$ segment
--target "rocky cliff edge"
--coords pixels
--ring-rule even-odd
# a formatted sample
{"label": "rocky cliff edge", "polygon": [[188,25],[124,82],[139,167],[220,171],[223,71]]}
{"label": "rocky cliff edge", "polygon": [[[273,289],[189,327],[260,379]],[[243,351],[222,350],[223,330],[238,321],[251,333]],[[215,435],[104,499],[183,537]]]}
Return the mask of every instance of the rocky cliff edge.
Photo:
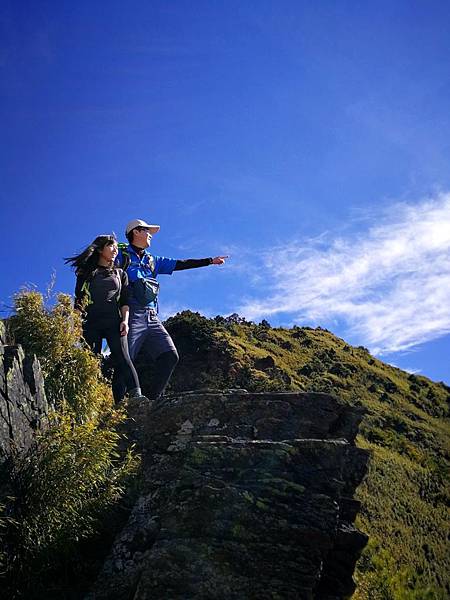
{"label": "rocky cliff edge", "polygon": [[[126,431],[130,442],[136,442],[143,455],[141,486],[135,505],[125,526],[118,535],[99,575],[86,600],[266,599],[335,600],[349,597],[354,589],[352,577],[356,561],[368,539],[353,524],[360,505],[352,496],[367,471],[368,453],[353,444],[364,411],[359,407],[351,407],[331,395],[312,393],[248,393],[243,390],[207,391],[179,394],[158,410],[142,403],[129,404]],[[25,357],[20,346],[5,345],[4,327],[0,321],[0,466],[16,453],[23,454],[34,441],[36,432],[46,426],[48,409],[40,366],[34,357]]]}
{"label": "rocky cliff edge", "polygon": [[46,423],[49,409],[44,390],[44,383],[39,363],[34,356],[30,357],[25,355],[20,345],[6,345],[5,325],[0,320],[0,465],[8,460],[15,452],[22,456],[34,441],[37,430],[43,429]]}
{"label": "rocky cliff edge", "polygon": [[309,393],[247,393],[243,390],[221,392],[207,391],[180,394],[157,411],[143,404],[129,405],[128,436],[137,442],[143,453],[142,488],[128,522],[117,537],[95,585],[85,600],[230,599],[336,599],[348,598],[354,590],[352,576],[356,561],[368,539],[353,524],[359,505],[353,496],[366,471],[369,453],[353,445],[363,410],[358,407],[352,407],[327,394]]}

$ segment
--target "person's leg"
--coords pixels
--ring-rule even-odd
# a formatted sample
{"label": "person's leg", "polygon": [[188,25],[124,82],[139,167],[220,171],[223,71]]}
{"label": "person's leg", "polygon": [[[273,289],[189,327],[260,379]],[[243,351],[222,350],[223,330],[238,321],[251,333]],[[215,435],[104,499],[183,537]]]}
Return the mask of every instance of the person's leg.
{"label": "person's leg", "polygon": [[[130,306],[129,321],[129,333],[127,337],[128,346],[127,351],[126,358],[130,360],[132,367],[135,373],[133,362],[139,351],[145,338],[147,326],[147,315],[144,308]],[[127,384],[121,369],[114,369],[112,383],[113,395],[117,402],[123,398],[127,390]],[[126,350],[123,345],[122,351]]]}
{"label": "person's leg", "polygon": [[102,346],[102,337],[101,332],[91,323],[87,322],[83,324],[83,337],[85,341],[92,351],[96,354],[101,354]]}
{"label": "person's leg", "polygon": [[[138,377],[133,365],[129,357],[126,337],[120,335],[119,327],[119,323],[113,323],[104,334],[111,352],[111,357],[114,368],[114,373],[118,372],[113,385],[113,393],[115,401],[118,402],[123,398],[124,393],[123,386],[126,392],[131,392],[135,395],[141,395]],[[118,385],[119,382],[124,382],[124,387],[122,384]]]}
{"label": "person's leg", "polygon": [[158,356],[155,362],[155,372],[149,393],[149,399],[156,401],[160,400],[162,397],[173,372],[179,360],[179,354],[175,351],[171,350],[163,353]]}
{"label": "person's leg", "polygon": [[129,355],[132,361],[134,362],[143,344],[147,337],[149,325],[149,311],[144,308],[136,308],[130,305],[129,320],[129,326],[128,341]]}
{"label": "person's leg", "polygon": [[134,388],[128,389],[129,393],[130,391],[134,392],[134,395],[141,395],[141,389],[139,380],[137,372],[131,359],[129,353],[128,341],[127,336],[121,336],[120,341],[122,353],[126,363],[132,376],[132,381],[130,378],[130,385],[134,384]]}
{"label": "person's leg", "polygon": [[[101,355],[103,343],[103,337],[107,338],[108,328],[106,329],[102,326],[98,327],[88,322],[83,325],[83,338],[87,344],[96,355]],[[113,396],[117,404],[123,398],[127,388],[127,384],[123,374],[123,370],[119,368],[114,368],[112,383]],[[136,379],[138,379],[136,373]]]}
{"label": "person's leg", "polygon": [[121,371],[118,369],[114,368],[113,372],[112,383],[112,389],[114,400],[117,405],[124,397],[127,391],[126,386],[126,382]]}
{"label": "person's leg", "polygon": [[157,401],[161,398],[168,383],[175,367],[178,362],[179,356],[173,341],[169,334],[162,324],[154,311],[149,311],[148,315],[146,336],[142,343],[142,348],[146,356],[151,356],[155,363],[155,372],[152,379],[148,396],[152,401]]}

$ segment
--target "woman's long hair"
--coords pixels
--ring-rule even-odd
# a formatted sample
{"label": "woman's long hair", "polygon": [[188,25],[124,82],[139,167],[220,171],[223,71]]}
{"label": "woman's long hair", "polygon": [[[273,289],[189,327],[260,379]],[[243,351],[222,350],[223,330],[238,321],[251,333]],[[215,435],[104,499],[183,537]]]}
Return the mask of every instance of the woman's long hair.
{"label": "woman's long hair", "polygon": [[98,235],[89,246],[79,254],[71,257],[64,258],[65,263],[70,265],[76,272],[78,274],[89,276],[97,267],[100,253],[106,245],[117,243],[117,240],[114,234]]}

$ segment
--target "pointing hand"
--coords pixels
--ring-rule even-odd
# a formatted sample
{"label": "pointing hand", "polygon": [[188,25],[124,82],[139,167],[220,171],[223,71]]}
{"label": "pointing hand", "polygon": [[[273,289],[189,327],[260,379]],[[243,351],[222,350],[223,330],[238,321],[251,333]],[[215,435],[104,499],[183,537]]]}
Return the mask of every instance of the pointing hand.
{"label": "pointing hand", "polygon": [[212,264],[219,265],[221,265],[225,263],[226,259],[227,259],[230,257],[227,255],[223,256],[218,256],[213,258],[212,260]]}

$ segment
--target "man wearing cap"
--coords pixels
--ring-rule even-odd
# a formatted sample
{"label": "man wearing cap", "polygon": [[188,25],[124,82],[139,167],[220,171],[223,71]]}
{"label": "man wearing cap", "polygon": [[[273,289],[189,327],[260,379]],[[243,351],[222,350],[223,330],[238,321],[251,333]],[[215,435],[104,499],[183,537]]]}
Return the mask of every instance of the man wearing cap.
{"label": "man wearing cap", "polygon": [[[160,230],[160,226],[149,224],[140,219],[134,219],[126,225],[126,236],[129,243],[127,248],[120,248],[116,263],[126,268],[129,282],[129,306],[130,306],[128,339],[130,356],[133,362],[142,348],[155,362],[155,374],[148,397],[157,405],[161,402],[163,393],[179,359],[178,353],[171,337],[158,318],[158,287],[157,276],[163,274],[171,275],[175,271],[201,267],[213,264],[222,265],[228,257],[221,256],[198,259],[188,259],[180,260],[153,255],[146,250],[150,245],[152,236]],[[121,384],[116,382],[116,386]]]}

